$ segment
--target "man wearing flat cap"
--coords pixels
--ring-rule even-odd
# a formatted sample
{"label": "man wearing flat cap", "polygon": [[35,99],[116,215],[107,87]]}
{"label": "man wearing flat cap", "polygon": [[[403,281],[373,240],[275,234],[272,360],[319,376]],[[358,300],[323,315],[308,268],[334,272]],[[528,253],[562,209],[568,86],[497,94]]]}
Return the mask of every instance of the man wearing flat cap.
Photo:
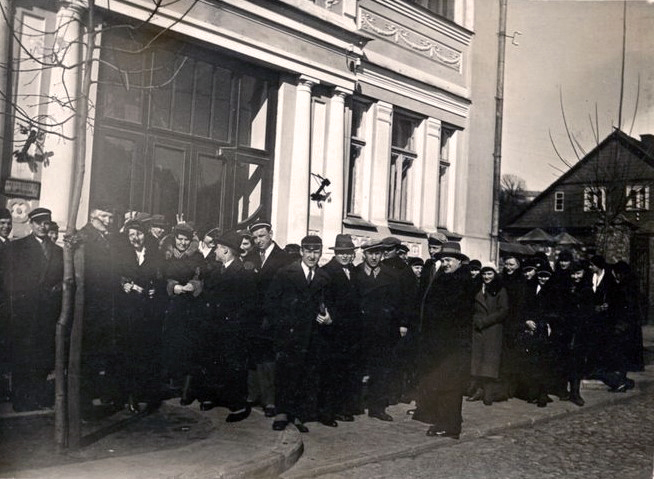
{"label": "man wearing flat cap", "polygon": [[253,327],[254,310],[256,299],[255,271],[246,269],[241,259],[241,236],[235,232],[228,232],[215,238],[215,254],[221,268],[210,271],[205,281],[204,295],[209,307],[209,313],[205,321],[203,337],[206,348],[202,353],[207,371],[206,394],[201,404],[201,410],[207,410],[215,406],[229,407],[230,413],[226,418],[226,422],[237,422],[246,418],[250,413],[250,407],[247,402],[247,382],[249,350],[248,338]]}
{"label": "man wearing flat cap", "polygon": [[421,294],[427,290],[430,282],[434,280],[440,269],[442,264],[438,256],[444,245],[448,241],[447,236],[443,233],[438,231],[428,235],[428,250],[430,257],[425,263],[423,267],[420,288]]}
{"label": "man wearing flat cap", "polygon": [[[321,331],[331,347],[328,360],[329,366],[323,376],[323,389],[319,395],[326,407],[333,407],[331,415],[336,419],[342,421],[353,421],[355,413],[360,410],[361,380],[363,376],[361,343],[362,331],[359,294],[354,285],[354,268],[355,246],[349,234],[337,234],[333,248],[334,256],[322,269],[329,275],[328,307],[334,325]],[[326,412],[325,417],[331,414]]]}
{"label": "man wearing flat cap", "polygon": [[[260,308],[256,313],[259,319],[260,328],[250,340],[252,345],[251,368],[248,379],[249,395],[249,401],[254,402],[259,401],[263,407],[267,417],[272,417],[275,413],[274,401],[275,395],[275,359],[272,342],[272,337],[269,327],[269,321],[265,310]],[[257,304],[262,306],[267,291],[277,271],[282,267],[290,263],[291,259],[287,253],[277,245],[273,238],[273,231],[270,222],[260,220],[252,224],[249,228],[257,253],[255,268],[257,272]]]}
{"label": "man wearing flat cap", "polygon": [[442,263],[442,272],[432,281],[424,295],[419,337],[420,345],[419,363],[421,383],[414,419],[431,424],[426,434],[430,436],[458,438],[461,431],[461,423],[462,397],[469,381],[472,328],[473,301],[474,295],[472,278],[463,263],[469,258],[462,253],[458,243],[449,242],[444,244],[439,256]]}
{"label": "man wearing flat cap", "polygon": [[332,319],[325,303],[329,281],[329,276],[317,265],[322,254],[322,239],[314,235],[308,235],[301,240],[301,260],[281,268],[276,274],[266,294],[265,307],[274,332],[274,344],[276,356],[275,399],[277,414],[273,423],[273,430],[284,430],[287,424],[294,424],[300,432],[309,432],[303,422],[318,419],[330,426],[336,425],[333,418],[318,418],[318,395],[320,383],[319,374],[323,351],[319,330],[332,327]]}
{"label": "man wearing flat cap", "polygon": [[54,397],[47,390],[46,378],[54,366],[55,329],[61,307],[61,288],[63,273],[63,249],[53,244],[47,236],[47,229],[51,219],[51,211],[40,206],[29,213],[29,223],[32,231],[30,235],[10,243],[5,255],[4,278],[10,313],[10,337],[12,365],[12,403],[15,411],[29,411],[52,405]]}
{"label": "man wearing flat cap", "polygon": [[381,262],[386,246],[380,241],[372,240],[361,246],[364,261],[355,270],[355,284],[361,296],[361,306],[363,330],[364,354],[368,379],[368,415],[383,421],[391,421],[394,419],[386,412],[386,408],[391,402],[391,383],[396,366],[394,359],[394,350],[401,336],[407,332],[402,302],[399,292],[397,277],[394,271]]}
{"label": "man wearing flat cap", "polygon": [[100,398],[106,403],[114,402],[116,406],[122,403],[121,384],[123,380],[116,340],[119,330],[116,324],[115,305],[120,285],[116,272],[117,258],[117,238],[114,234],[114,210],[112,206],[103,204],[93,207],[90,211],[88,223],[78,232],[84,246],[84,319],[82,347],[82,374],[81,387],[82,407],[89,411],[93,398]]}

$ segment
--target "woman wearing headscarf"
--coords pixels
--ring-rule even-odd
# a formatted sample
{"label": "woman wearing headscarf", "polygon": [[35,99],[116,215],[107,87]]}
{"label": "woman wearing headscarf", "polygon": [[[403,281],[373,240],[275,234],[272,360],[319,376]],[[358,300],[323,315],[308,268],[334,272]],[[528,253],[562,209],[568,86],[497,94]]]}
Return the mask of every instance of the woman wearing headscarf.
{"label": "woman wearing headscarf", "polygon": [[197,375],[197,359],[194,353],[197,349],[200,320],[204,312],[203,304],[199,297],[203,290],[202,271],[205,260],[201,253],[190,248],[193,237],[193,228],[185,223],[179,223],[173,230],[173,247],[169,258],[164,265],[164,276],[168,300],[164,321],[163,340],[163,362],[169,378],[175,387],[182,386],[182,396],[180,402],[184,406],[194,401],[191,389],[192,376]]}
{"label": "woman wearing headscarf", "polygon": [[482,399],[485,405],[491,405],[493,401],[493,392],[492,383],[498,379],[502,351],[503,323],[508,314],[508,296],[500,281],[497,271],[497,267],[492,263],[486,263],[481,267],[480,274],[482,282],[475,295],[475,302],[473,318],[471,371],[475,392],[466,400],[475,401]]}

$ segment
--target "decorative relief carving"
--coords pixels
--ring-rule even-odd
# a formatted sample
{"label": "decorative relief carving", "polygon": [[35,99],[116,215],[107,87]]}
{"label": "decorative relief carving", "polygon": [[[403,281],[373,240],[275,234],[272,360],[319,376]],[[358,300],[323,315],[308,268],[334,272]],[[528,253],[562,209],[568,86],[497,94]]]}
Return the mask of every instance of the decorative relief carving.
{"label": "decorative relief carving", "polygon": [[428,57],[453,69],[460,71],[462,60],[462,53],[443,44],[394,23],[382,17],[361,9],[361,28],[376,35],[390,40],[397,44]]}

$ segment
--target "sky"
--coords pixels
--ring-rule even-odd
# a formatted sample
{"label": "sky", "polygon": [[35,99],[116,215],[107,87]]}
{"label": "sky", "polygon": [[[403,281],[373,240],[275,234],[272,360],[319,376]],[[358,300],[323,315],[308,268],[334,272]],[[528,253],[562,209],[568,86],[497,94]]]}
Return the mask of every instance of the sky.
{"label": "sky", "polygon": [[[508,0],[507,36],[518,30],[517,47],[507,38],[502,156],[502,174],[514,174],[524,179],[528,190],[542,191],[568,168],[557,156],[548,135],[551,131],[556,147],[567,162],[573,163],[578,160],[570,145],[563,120],[560,96],[568,125],[587,153],[597,144],[593,134],[596,106],[600,141],[607,136],[618,123],[623,19],[623,2],[608,0]],[[627,33],[622,131],[636,138],[645,133],[654,133],[654,3],[643,0],[628,0],[627,5]]]}

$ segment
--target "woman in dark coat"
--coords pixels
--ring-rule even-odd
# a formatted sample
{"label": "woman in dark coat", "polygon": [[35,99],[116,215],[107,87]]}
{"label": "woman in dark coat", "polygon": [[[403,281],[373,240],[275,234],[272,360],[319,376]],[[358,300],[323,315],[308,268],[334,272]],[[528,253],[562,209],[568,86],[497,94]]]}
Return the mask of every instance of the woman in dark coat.
{"label": "woman in dark coat", "polygon": [[205,309],[199,297],[203,290],[202,269],[205,262],[203,256],[196,250],[192,251],[190,247],[193,237],[193,228],[182,222],[173,229],[174,247],[169,258],[164,265],[164,276],[168,298],[163,331],[163,365],[174,386],[183,385],[180,403],[185,406],[194,400],[191,390],[192,377],[198,373],[197,369],[198,359],[196,355],[200,322]]}
{"label": "woman in dark coat", "polygon": [[615,279],[616,289],[614,314],[616,319],[615,332],[617,349],[621,352],[617,354],[618,360],[622,362],[621,367],[627,371],[644,371],[644,362],[642,328],[643,314],[637,280],[627,263],[619,260],[612,268],[612,272]]}
{"label": "woman in dark coat", "polygon": [[414,419],[431,424],[427,432],[427,436],[449,437],[458,438],[461,431],[461,421],[462,398],[468,382],[470,370],[470,347],[472,332],[473,292],[471,275],[461,261],[469,259],[460,252],[460,245],[456,243],[446,243],[438,257],[443,262],[442,271],[431,283],[424,295],[421,311],[419,363],[421,379],[416,411],[414,415]]}
{"label": "woman in dark coat", "polygon": [[481,274],[482,283],[475,296],[475,303],[473,317],[472,350],[471,373],[475,386],[475,393],[467,399],[471,401],[476,401],[482,399],[485,405],[491,405],[493,401],[493,392],[489,385],[498,379],[501,358],[503,331],[503,322],[508,313],[508,297],[506,291],[501,285],[495,265],[491,263],[484,265],[481,269]]}
{"label": "woman in dark coat", "polygon": [[156,402],[159,398],[153,394],[158,388],[161,347],[162,311],[161,304],[164,287],[161,273],[162,257],[157,247],[151,246],[146,247],[146,228],[141,222],[133,220],[126,223],[125,228],[128,244],[123,246],[117,268],[120,279],[121,291],[118,296],[119,315],[124,368],[126,393],[130,412],[139,412],[138,400],[144,400],[151,404]]}

